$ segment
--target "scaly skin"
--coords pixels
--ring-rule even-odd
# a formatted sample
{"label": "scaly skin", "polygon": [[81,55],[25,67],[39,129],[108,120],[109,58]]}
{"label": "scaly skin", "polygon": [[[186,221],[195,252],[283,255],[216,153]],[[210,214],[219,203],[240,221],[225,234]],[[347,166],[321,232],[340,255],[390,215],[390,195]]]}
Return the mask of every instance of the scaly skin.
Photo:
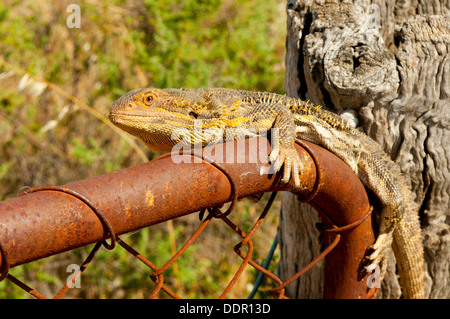
{"label": "scaly skin", "polygon": [[157,151],[169,151],[177,144],[189,147],[202,146],[228,139],[241,139],[271,130],[273,136],[272,149],[269,159],[276,171],[283,171],[282,182],[287,183],[292,178],[297,187],[301,187],[299,175],[303,166],[294,147],[295,138],[307,140],[323,147],[335,154],[351,167],[365,186],[374,192],[380,200],[383,206],[380,218],[380,228],[376,242],[372,247],[375,251],[368,257],[372,262],[369,269],[380,265],[382,279],[385,273],[389,251],[392,245],[396,257],[405,298],[424,298],[424,264],[420,225],[408,186],[398,167],[383,151],[381,146],[367,136],[351,127],[337,115],[297,99],[270,93],[217,88],[192,90],[180,89],[163,89],[147,88],[130,91],[113,104],[109,116],[112,122],[119,127],[142,140],[151,149]]}

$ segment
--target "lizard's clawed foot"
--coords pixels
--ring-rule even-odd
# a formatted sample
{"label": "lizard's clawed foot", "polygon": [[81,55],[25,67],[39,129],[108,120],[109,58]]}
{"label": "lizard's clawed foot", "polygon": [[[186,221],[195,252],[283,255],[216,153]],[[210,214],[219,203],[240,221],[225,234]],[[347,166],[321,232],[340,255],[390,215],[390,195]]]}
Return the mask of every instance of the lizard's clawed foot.
{"label": "lizard's clawed foot", "polygon": [[388,260],[390,253],[392,242],[393,236],[391,231],[387,233],[383,233],[379,235],[375,243],[371,247],[374,251],[368,258],[372,263],[366,267],[367,271],[373,271],[378,265],[380,268],[380,279],[383,279],[386,272]]}
{"label": "lizard's clawed foot", "polygon": [[302,163],[297,152],[294,147],[277,147],[279,146],[273,148],[269,158],[273,169],[276,172],[280,171],[280,170],[283,165],[283,175],[281,179],[282,183],[288,183],[292,177],[296,187],[300,187],[300,181],[299,174],[303,167]]}

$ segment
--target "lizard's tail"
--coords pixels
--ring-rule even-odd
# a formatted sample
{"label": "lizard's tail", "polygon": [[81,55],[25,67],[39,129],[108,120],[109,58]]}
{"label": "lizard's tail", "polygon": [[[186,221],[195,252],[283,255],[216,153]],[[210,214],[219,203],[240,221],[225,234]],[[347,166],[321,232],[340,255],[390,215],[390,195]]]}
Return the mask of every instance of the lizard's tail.
{"label": "lizard's tail", "polygon": [[400,279],[404,294],[404,298],[411,299],[418,299],[425,298],[424,273],[423,247],[415,245],[412,243],[422,242],[420,226],[418,216],[415,214],[405,214],[398,223],[394,231],[393,249],[395,255],[400,276]]}

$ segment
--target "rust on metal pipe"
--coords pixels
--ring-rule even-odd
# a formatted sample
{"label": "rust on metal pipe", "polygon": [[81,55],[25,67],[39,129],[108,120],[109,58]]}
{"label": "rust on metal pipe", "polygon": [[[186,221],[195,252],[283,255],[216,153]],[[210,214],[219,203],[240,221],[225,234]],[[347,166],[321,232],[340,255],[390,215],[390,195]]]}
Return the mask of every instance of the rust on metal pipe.
{"label": "rust on metal pipe", "polygon": [[[61,186],[85,197],[100,211],[117,235],[186,215],[213,206],[219,206],[229,201],[233,194],[230,177],[234,182],[239,198],[263,192],[281,190],[294,191],[293,183],[286,185],[279,184],[280,175],[260,174],[268,169],[267,156],[270,152],[270,143],[263,137],[222,144],[224,147],[210,146],[204,149],[205,157],[220,162],[228,177],[218,168],[192,155],[174,155],[153,160],[148,163]],[[69,194],[48,190],[37,192],[0,202],[0,242],[8,254],[11,267],[103,240],[110,236],[102,221],[85,202]],[[305,197],[314,193],[311,204],[318,209],[325,224],[332,220],[335,225],[346,225],[363,217],[369,206],[367,195],[362,185],[350,168],[332,154],[316,145],[307,143],[307,150],[296,145],[304,167],[301,176],[302,190],[294,190]],[[324,297],[329,298],[365,298],[367,291],[365,277],[361,276],[361,262],[367,248],[374,240],[370,217],[358,227],[342,234],[339,244],[326,258],[326,286],[332,287],[330,291],[325,290]],[[259,157],[249,150],[257,144],[267,151]],[[331,240],[334,235],[326,235],[325,240]],[[234,155],[230,161],[230,150]],[[183,161],[191,164],[178,164]],[[321,177],[317,181],[317,172]],[[245,149],[245,157],[241,157]]]}
{"label": "rust on metal pipe", "polygon": [[[322,172],[320,179],[320,189],[310,203],[318,211],[325,228],[331,228],[333,224],[339,227],[347,225],[363,220],[357,227],[340,233],[341,238],[338,244],[325,258],[324,298],[338,299],[343,298],[364,298],[368,295],[367,279],[368,275],[364,268],[368,247],[373,244],[375,239],[372,224],[372,218],[367,218],[367,213],[371,210],[367,194],[364,187],[351,169],[332,153],[311,143],[303,142],[315,155],[319,168]],[[337,235],[331,232],[325,232],[323,240],[324,246],[331,244]]]}

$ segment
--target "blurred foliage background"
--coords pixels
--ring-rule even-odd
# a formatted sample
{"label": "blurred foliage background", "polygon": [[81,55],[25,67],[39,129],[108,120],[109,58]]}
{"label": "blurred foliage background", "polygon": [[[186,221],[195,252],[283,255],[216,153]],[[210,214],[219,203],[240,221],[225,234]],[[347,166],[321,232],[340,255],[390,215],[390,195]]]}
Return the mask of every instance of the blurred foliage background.
{"label": "blurred foliage background", "polygon": [[[285,41],[285,1],[233,0],[149,0],[119,1],[3,0],[0,4],[0,200],[11,198],[27,188],[43,185],[59,185],[142,163],[144,154],[150,159],[155,156],[138,140],[120,135],[107,124],[107,114],[113,101],[129,90],[141,87],[226,87],[283,93]],[[180,294],[185,297],[212,298],[226,286],[242,260],[231,250],[240,239],[217,221],[201,235],[196,246],[183,256],[167,281],[179,289]],[[82,277],[80,289],[69,289],[68,298],[138,298],[148,296],[154,286],[149,277],[149,271],[130,258],[120,246],[112,252],[102,250]],[[168,230],[167,225],[159,225],[125,236],[124,240],[160,267],[169,259],[174,248],[170,243],[169,236],[175,237],[178,249],[199,225],[198,216],[191,216],[174,221],[174,231]],[[81,263],[88,253],[88,247],[14,268],[11,272],[37,290],[51,296],[62,286],[69,275],[66,268],[71,263]],[[276,233],[277,217],[276,204],[255,241],[255,259],[262,263]],[[236,224],[251,227],[265,204],[264,198],[260,203],[241,201],[231,217]],[[232,292],[230,297],[245,297],[250,290],[257,274],[249,268]],[[81,28],[68,28],[66,21],[72,12],[67,12],[68,4],[77,3],[81,9]],[[0,298],[28,298],[27,294],[5,281],[0,284]]]}

